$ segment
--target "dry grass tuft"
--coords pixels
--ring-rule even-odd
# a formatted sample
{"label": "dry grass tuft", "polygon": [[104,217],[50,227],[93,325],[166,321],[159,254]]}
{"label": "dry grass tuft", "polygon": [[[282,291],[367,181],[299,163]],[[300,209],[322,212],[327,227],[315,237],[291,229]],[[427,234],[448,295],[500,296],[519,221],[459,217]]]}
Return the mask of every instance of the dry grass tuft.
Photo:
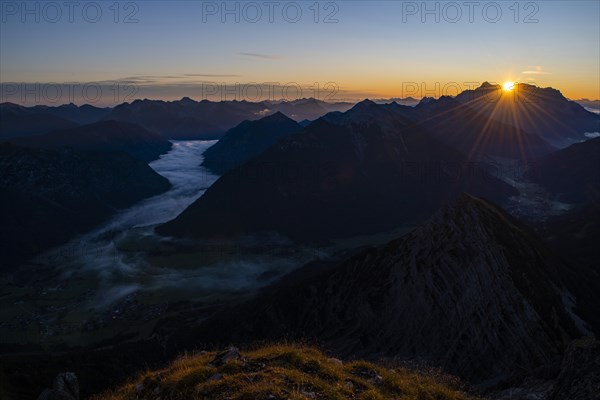
{"label": "dry grass tuft", "polygon": [[221,365],[213,361],[225,353],[207,352],[182,356],[164,370],[145,372],[129,383],[113,391],[95,396],[92,400],[287,400],[319,399],[324,400],[471,400],[475,398],[464,393],[450,380],[401,368],[390,369],[382,366],[362,361],[343,363],[338,360],[330,358],[315,348],[302,345],[279,344],[260,348],[231,357]]}

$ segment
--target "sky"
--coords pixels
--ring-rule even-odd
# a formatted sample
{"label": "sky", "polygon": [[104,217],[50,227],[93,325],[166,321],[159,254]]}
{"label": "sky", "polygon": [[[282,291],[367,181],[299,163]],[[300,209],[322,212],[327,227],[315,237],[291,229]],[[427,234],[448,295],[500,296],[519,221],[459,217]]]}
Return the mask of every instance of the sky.
{"label": "sky", "polygon": [[29,2],[0,0],[0,101],[11,101],[22,104],[83,102],[109,105],[140,98],[175,100],[186,96],[198,100],[257,100],[314,97],[324,100],[356,100],[366,98],[414,97],[452,95],[486,81],[497,83],[513,81],[557,88],[571,99],[600,98],[600,1],[422,1],[217,1],[125,1]]}

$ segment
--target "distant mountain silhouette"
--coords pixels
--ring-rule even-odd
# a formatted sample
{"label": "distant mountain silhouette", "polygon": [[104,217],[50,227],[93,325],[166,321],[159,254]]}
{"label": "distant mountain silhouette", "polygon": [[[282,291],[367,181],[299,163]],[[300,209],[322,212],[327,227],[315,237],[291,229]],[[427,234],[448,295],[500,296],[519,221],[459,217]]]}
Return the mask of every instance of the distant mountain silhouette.
{"label": "distant mountain silhouette", "polygon": [[292,102],[264,102],[230,101],[215,102],[204,100],[198,102],[188,98],[171,102],[153,100],[137,100],[131,103],[124,103],[116,107],[103,118],[136,123],[148,129],[158,132],[165,137],[172,139],[217,139],[223,136],[226,131],[246,120],[256,120],[273,113],[280,111],[298,121],[306,118],[315,119],[333,109],[337,109],[352,106],[345,103],[337,104],[331,104],[312,99],[303,99]]}
{"label": "distant mountain silhouette", "polygon": [[255,121],[245,121],[228,131],[223,138],[204,153],[204,160],[202,165],[219,174],[222,174],[242,164],[263,152],[269,147],[274,144],[279,140],[290,135],[297,133],[303,129],[298,123],[279,112],[271,115]]}
{"label": "distant mountain silhouette", "polygon": [[339,125],[359,129],[361,125],[370,124],[378,124],[384,130],[388,132],[397,132],[400,127],[416,122],[419,116],[413,107],[403,106],[396,103],[378,104],[368,99],[358,103],[346,112],[332,112],[327,114],[322,117],[323,120]]}
{"label": "distant mountain silhouette", "polygon": [[68,149],[54,151],[19,147],[8,143],[0,143],[0,221],[0,256],[3,268],[8,268],[48,248],[61,244],[78,233],[82,233],[105,220],[119,210],[127,207],[144,198],[169,190],[170,183],[151,169],[146,163],[121,152],[84,152]]}
{"label": "distant mountain silhouette", "polygon": [[160,133],[163,137],[171,139],[213,139],[221,137],[224,129],[220,124],[234,123],[227,121],[237,119],[241,122],[254,112],[260,111],[260,106],[248,104],[252,111],[243,112],[241,116],[234,111],[230,111],[228,106],[223,103],[197,102],[187,98],[178,101],[168,102],[157,100],[136,100],[131,103],[124,103],[115,107],[109,115],[103,117],[107,120],[115,120],[135,123],[149,130]]}
{"label": "distant mountain silhouette", "polygon": [[479,88],[462,92],[455,98],[458,102],[468,105],[488,118],[494,119],[507,125],[512,125],[532,134],[538,135],[553,146],[561,148],[586,139],[584,132],[600,132],[600,115],[586,111],[582,106],[565,98],[558,90],[551,88],[541,88],[526,84],[516,84],[513,91],[503,91],[501,85],[492,85],[486,82]]}
{"label": "distant mountain silhouette", "polygon": [[30,108],[32,112],[54,115],[58,117],[72,121],[79,124],[90,124],[98,121],[110,112],[111,108],[107,107],[105,108],[101,108],[88,104],[80,106],[71,103],[54,107],[48,106],[35,106]]}
{"label": "distant mountain silhouette", "polygon": [[575,203],[590,202],[600,200],[600,137],[580,143],[574,144],[555,153],[551,154],[535,163],[532,166],[526,174],[527,178],[542,185],[560,200],[569,203]]}
{"label": "distant mountain silhouette", "polygon": [[204,323],[201,328],[182,333],[205,343],[240,343],[300,338],[315,340],[343,357],[391,358],[428,361],[475,383],[502,376],[512,375],[516,370],[525,371],[559,360],[566,344],[581,333],[563,303],[562,296],[566,289],[558,271],[565,267],[527,228],[490,203],[463,193],[452,206],[442,208],[428,222],[406,235],[385,245],[363,251],[343,262],[332,265],[316,262],[298,270],[245,304],[224,311]]}
{"label": "distant mountain silhouette", "polygon": [[314,120],[329,112],[338,111],[344,112],[351,108],[355,104],[346,102],[339,102],[335,103],[322,101],[312,98],[305,98],[292,101],[281,101],[277,102],[269,101],[264,102],[270,110],[282,113],[296,121],[301,121],[306,119],[310,120]]}
{"label": "distant mountain silhouette", "polygon": [[157,158],[170,150],[171,144],[168,140],[133,123],[110,121],[102,121],[96,123],[63,130],[54,131],[46,134],[19,138],[11,140],[11,142],[23,146],[47,149],[57,149],[65,147],[81,150],[104,151],[122,151],[147,162]]}
{"label": "distant mountain silhouette", "polygon": [[38,112],[30,108],[25,107],[10,103],[2,103],[0,106],[0,139],[4,139],[29,135],[43,134],[58,129],[64,129],[74,127],[78,125],[77,123],[55,115],[44,112]]}
{"label": "distant mountain silhouette", "polygon": [[441,143],[426,132],[400,133],[403,121],[410,122],[400,105],[376,105],[370,101],[358,104],[344,115],[334,115],[339,125],[328,122],[333,116],[328,115],[312,123],[301,132],[279,141],[262,154],[222,176],[205,194],[174,220],[158,228],[160,234],[178,236],[206,236],[233,235],[266,231],[275,231],[298,240],[324,239],[383,231],[420,222],[429,216],[445,201],[467,190],[489,198],[501,201],[518,191],[486,173],[485,169],[468,163],[464,155]]}
{"label": "distant mountain silhouette", "polygon": [[374,102],[379,104],[390,103],[394,102],[401,105],[408,106],[416,106],[421,100],[415,98],[408,96],[410,97],[403,98],[397,97],[386,99],[375,99],[373,100]]}

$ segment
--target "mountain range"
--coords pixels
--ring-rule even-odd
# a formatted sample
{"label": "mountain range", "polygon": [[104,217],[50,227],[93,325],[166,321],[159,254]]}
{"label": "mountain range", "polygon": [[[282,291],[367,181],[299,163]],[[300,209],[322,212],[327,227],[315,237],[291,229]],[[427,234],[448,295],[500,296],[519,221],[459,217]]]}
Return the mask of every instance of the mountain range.
{"label": "mountain range", "polygon": [[247,120],[255,120],[277,112],[283,112],[296,121],[314,120],[331,111],[345,111],[352,107],[352,103],[339,102],[335,103],[322,101],[312,98],[306,98],[290,101],[275,101],[253,102],[232,100],[217,102],[205,100],[197,101],[185,97],[176,101],[148,100],[136,100],[130,103],[123,103],[111,108],[99,108],[88,104],[80,106],[69,104],[58,106],[40,106],[26,107],[11,103],[0,103],[0,139],[29,135],[37,135],[47,133],[54,130],[65,129],[96,122],[112,120],[137,124],[148,130],[156,132],[168,139],[191,139],[208,140],[221,138],[226,131]]}
{"label": "mountain range", "polygon": [[226,131],[247,120],[255,120],[276,112],[280,111],[298,121],[306,119],[315,119],[329,111],[351,107],[351,104],[344,103],[340,104],[323,102],[315,99],[302,99],[289,102],[285,101],[277,102],[264,102],[230,101],[214,102],[203,100],[198,102],[186,97],[178,101],[169,102],[150,100],[137,100],[131,103],[124,103],[116,107],[103,118],[136,123],[147,129],[155,131],[171,139],[200,139],[204,140],[217,139],[223,136]]}
{"label": "mountain range", "polygon": [[164,235],[206,237],[250,234],[259,232],[274,231],[297,240],[319,240],[379,232],[420,222],[432,214],[442,203],[455,197],[462,191],[467,191],[499,201],[517,193],[515,189],[489,174],[481,166],[470,164],[463,154],[447,146],[426,132],[415,130],[401,132],[412,120],[403,116],[397,105],[379,105],[365,100],[343,114],[336,114],[337,124],[330,122],[333,118],[328,115],[312,123],[301,132],[282,139],[263,153],[224,175],[199,199],[174,220],[158,228],[157,232]]}
{"label": "mountain range", "polygon": [[[239,345],[243,350],[196,354],[202,365],[189,366],[187,357],[168,368],[173,381],[163,381],[163,372],[144,372],[134,386],[130,383],[118,389],[129,397],[189,396],[182,388],[208,388],[232,382],[231,371],[275,383],[283,365],[295,375],[331,371],[328,364],[356,376],[354,365],[368,365],[363,359],[394,369],[400,362],[426,372],[432,367],[494,392],[491,398],[587,399],[598,381],[598,343],[577,338],[600,334],[600,268],[596,247],[600,224],[600,138],[595,138],[600,118],[553,89],[517,84],[512,91],[485,82],[481,87],[455,96],[406,101],[365,100],[355,104],[322,102],[314,99],[257,102],[164,101],[140,100],[105,109],[91,106],[23,107],[8,103],[0,104],[0,172],[0,254],[3,276],[19,267],[20,276],[36,270],[31,257],[88,231],[139,200],[167,191],[172,185],[147,164],[171,149],[170,139],[221,139],[203,154],[202,166],[222,176],[199,197],[185,187],[159,205],[162,209],[197,199],[172,221],[144,230],[144,237],[128,235],[123,247],[137,252],[129,260],[145,274],[159,274],[152,285],[132,274],[117,283],[141,288],[101,310],[75,308],[70,315],[87,314],[71,332],[94,337],[86,348],[70,348],[58,338],[50,345],[62,353],[2,356],[0,378],[9,388],[60,372],[55,367],[83,370],[90,392],[120,383],[136,369],[158,368],[181,351]],[[313,260],[288,273],[268,270],[273,251],[289,253],[314,251]],[[284,352],[266,360],[257,343],[310,342],[329,352],[326,358],[309,350]],[[556,208],[542,218],[514,217],[502,209],[535,200]],[[348,377],[335,376],[336,389],[356,398],[379,398]],[[234,270],[247,286],[241,291],[236,280],[223,300],[210,286]],[[202,173],[200,153],[186,152],[197,158],[196,164],[175,160],[172,177]],[[375,374],[358,370],[367,383],[386,394],[390,371]],[[63,318],[60,303],[47,319],[16,316],[11,327]],[[189,284],[196,296],[198,275],[210,297],[190,298],[178,291]],[[519,175],[499,176],[493,167],[513,163],[525,167]],[[0,341],[3,351],[35,350],[39,344]],[[181,258],[194,267],[192,276],[174,266]],[[10,303],[25,297],[8,285]],[[215,263],[212,245],[227,248]],[[97,285],[80,274],[75,286]],[[274,234],[276,244],[262,241],[263,233]],[[234,354],[233,363],[221,362],[224,354]],[[29,399],[40,384],[25,388]],[[83,331],[101,325],[102,333]],[[244,351],[255,347],[261,356]]]}

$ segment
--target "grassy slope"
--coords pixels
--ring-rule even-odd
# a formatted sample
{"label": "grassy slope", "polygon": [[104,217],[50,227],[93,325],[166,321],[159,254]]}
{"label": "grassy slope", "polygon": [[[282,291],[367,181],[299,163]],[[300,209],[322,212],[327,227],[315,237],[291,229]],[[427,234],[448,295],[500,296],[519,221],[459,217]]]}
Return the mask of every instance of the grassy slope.
{"label": "grassy slope", "polygon": [[175,400],[203,399],[218,400],[257,400],[264,399],[285,400],[316,399],[339,400],[346,399],[369,400],[466,400],[474,398],[460,391],[458,382],[452,378],[435,373],[415,373],[402,368],[392,369],[362,361],[342,362],[328,357],[318,350],[306,346],[280,344],[241,353],[241,359],[233,359],[218,367],[210,365],[218,352],[203,352],[181,357],[165,369],[145,372],[118,389],[92,397],[93,400],[166,399]]}

